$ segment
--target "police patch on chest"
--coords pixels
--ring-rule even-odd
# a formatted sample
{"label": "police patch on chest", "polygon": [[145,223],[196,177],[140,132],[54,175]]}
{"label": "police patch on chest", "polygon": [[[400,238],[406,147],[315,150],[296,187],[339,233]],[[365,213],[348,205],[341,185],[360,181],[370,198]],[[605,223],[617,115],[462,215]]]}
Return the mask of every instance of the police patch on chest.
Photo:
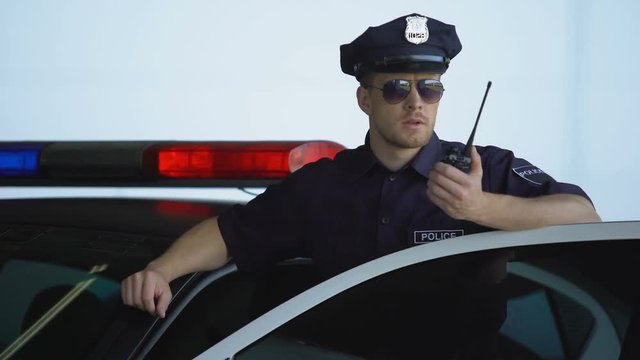
{"label": "police patch on chest", "polygon": [[554,180],[550,176],[540,169],[533,165],[524,166],[518,167],[512,169],[516,174],[527,181],[537,185],[541,185],[545,183]]}
{"label": "police patch on chest", "polygon": [[464,230],[460,229],[456,230],[434,230],[414,231],[414,244],[421,244],[440,240],[449,239],[465,235],[464,234]]}

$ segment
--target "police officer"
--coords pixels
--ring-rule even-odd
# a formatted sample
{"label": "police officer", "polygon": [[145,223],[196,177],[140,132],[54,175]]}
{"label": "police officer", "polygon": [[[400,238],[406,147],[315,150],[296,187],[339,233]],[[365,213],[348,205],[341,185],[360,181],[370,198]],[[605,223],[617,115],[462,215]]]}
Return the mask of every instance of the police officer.
{"label": "police officer", "polygon": [[122,296],[125,303],[163,317],[172,295],[168,283],[179,276],[192,272],[214,269],[233,259],[242,271],[258,271],[280,260],[295,257],[312,257],[325,277],[330,276],[377,257],[417,244],[495,229],[524,229],[562,223],[601,221],[587,196],[578,186],[557,182],[534,165],[514,156],[511,151],[490,146],[474,148],[471,153],[471,170],[467,173],[440,161],[452,147],[462,148],[464,144],[440,140],[434,132],[437,109],[444,90],[442,78],[452,60],[462,49],[454,26],[417,14],[411,14],[367,30],[353,41],[340,47],[342,71],[358,79],[357,104],[369,119],[369,129],[363,146],[339,153],[334,160],[323,159],[296,172],[279,184],[273,185],[246,205],[237,205],[218,217],[206,220],[185,233],[161,256],[153,261],[143,270],[128,277],[122,284]]}

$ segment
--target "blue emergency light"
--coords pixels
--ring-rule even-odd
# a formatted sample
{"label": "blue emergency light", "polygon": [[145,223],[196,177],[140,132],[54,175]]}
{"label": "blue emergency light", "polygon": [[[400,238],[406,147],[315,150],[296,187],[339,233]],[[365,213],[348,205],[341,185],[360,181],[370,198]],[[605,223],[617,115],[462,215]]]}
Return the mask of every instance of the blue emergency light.
{"label": "blue emergency light", "polygon": [[0,175],[19,176],[26,176],[38,174],[39,164],[38,166],[39,154],[44,145],[6,145],[0,147]]}

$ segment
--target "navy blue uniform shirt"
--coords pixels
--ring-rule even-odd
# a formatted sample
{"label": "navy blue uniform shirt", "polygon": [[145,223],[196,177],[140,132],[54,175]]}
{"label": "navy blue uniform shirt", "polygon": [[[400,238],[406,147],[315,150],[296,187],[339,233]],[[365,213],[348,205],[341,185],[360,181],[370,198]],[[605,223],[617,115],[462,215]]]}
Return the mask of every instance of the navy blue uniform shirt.
{"label": "navy blue uniform shirt", "polygon": [[[359,148],[341,151],[334,160],[326,159],[305,166],[280,183],[273,185],[246,205],[236,205],[219,216],[219,226],[229,252],[241,271],[258,271],[275,262],[295,257],[312,257],[323,275],[328,277],[375,258],[418,244],[491,230],[471,222],[453,219],[431,202],[427,195],[428,174],[451,146],[465,147],[461,143],[441,141],[434,133],[428,144],[423,147],[409,165],[397,172],[392,172],[383,167],[374,156],[367,141]],[[578,186],[558,182],[525,160],[515,157],[511,151],[491,146],[478,147],[483,169],[483,191],[525,197],[560,193],[577,194],[589,199]]]}

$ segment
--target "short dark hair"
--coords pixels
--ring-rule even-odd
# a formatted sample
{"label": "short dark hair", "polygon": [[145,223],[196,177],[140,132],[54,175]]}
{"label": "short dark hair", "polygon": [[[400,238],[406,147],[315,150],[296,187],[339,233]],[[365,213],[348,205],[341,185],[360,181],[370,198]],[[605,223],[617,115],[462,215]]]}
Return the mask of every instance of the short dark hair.
{"label": "short dark hair", "polygon": [[375,74],[374,72],[367,72],[361,75],[357,78],[361,86],[365,87],[373,85],[373,78]]}

